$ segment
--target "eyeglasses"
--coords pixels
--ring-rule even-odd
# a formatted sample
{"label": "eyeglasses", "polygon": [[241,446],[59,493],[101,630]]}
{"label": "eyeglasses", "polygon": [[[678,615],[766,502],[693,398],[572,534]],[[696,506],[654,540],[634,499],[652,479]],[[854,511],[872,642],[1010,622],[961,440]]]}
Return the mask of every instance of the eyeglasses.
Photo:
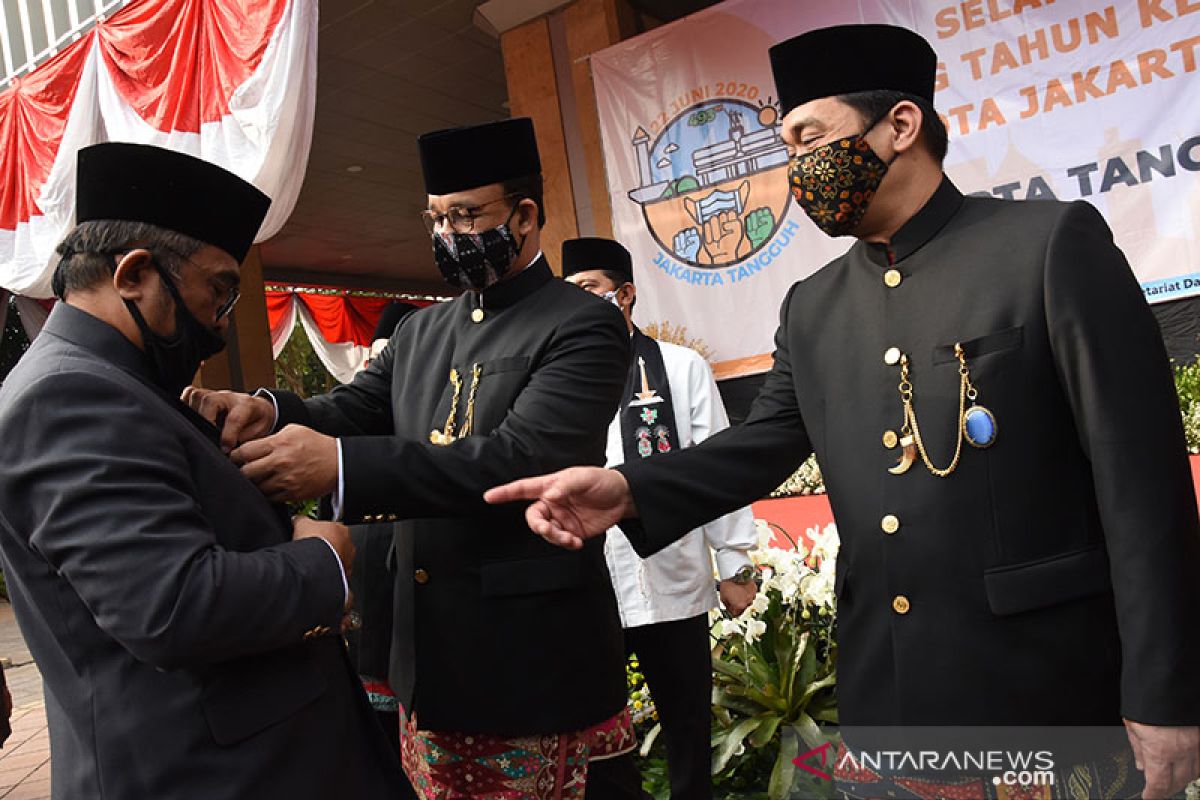
{"label": "eyeglasses", "polygon": [[[208,283],[214,298],[219,300],[215,314],[214,322],[219,322],[230,314],[240,298],[240,287],[236,285],[224,289],[215,281],[209,278]],[[150,252],[159,268],[159,273],[176,302],[183,303],[174,281],[153,251],[148,248],[142,248]],[[155,249],[164,250],[202,270],[200,266],[189,257],[169,247],[161,246]],[[120,256],[132,251],[125,249],[111,252],[115,263]]]}
{"label": "eyeglasses", "polygon": [[472,232],[475,221],[482,214],[478,213],[485,207],[520,195],[516,193],[506,193],[500,197],[474,206],[463,206],[459,205],[451,206],[444,214],[428,210],[422,212],[422,218],[429,233],[434,234],[448,224],[451,230],[457,233],[464,234]]}

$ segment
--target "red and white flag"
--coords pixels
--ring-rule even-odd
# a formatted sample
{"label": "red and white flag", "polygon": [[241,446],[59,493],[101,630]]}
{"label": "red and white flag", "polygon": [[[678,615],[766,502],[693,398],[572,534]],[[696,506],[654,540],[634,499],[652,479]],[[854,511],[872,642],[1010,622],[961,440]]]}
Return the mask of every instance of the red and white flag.
{"label": "red and white flag", "polygon": [[197,156],[230,170],[268,194],[274,201],[255,241],[264,241],[279,230],[293,210],[302,182],[311,142],[316,80],[317,0],[135,0],[0,94],[0,288],[32,297],[49,297],[55,246],[73,224],[76,151],[104,140],[153,144]]}

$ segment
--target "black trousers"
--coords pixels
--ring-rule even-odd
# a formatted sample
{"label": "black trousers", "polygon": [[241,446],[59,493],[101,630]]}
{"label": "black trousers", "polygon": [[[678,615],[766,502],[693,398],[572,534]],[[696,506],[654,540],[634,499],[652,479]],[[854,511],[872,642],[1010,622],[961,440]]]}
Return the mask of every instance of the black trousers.
{"label": "black trousers", "polygon": [[[712,673],[708,618],[707,612],[692,618],[624,629],[626,652],[637,654],[640,668],[646,679],[662,726],[661,736],[666,746],[670,787],[672,800],[712,800],[711,761],[711,709]],[[608,788],[618,781],[623,785],[628,783],[629,762],[613,759],[590,763],[586,800],[607,797],[629,797],[629,794],[609,793]],[[597,779],[596,794],[592,794],[593,776]]]}

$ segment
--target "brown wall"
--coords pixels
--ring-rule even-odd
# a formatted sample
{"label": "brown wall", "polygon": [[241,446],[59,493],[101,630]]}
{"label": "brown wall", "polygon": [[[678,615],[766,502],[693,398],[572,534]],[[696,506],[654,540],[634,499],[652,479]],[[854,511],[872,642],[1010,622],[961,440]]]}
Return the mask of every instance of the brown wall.
{"label": "brown wall", "polygon": [[571,179],[563,133],[560,105],[547,19],[542,16],[501,35],[501,44],[509,93],[510,110],[514,117],[529,116],[534,124],[545,183],[544,198],[547,220],[541,239],[542,248],[554,269],[558,271],[558,255],[563,240],[578,236]]}
{"label": "brown wall", "polygon": [[[549,218],[542,237],[542,248],[557,272],[562,240],[579,235],[581,227],[576,201],[577,192],[587,199],[594,236],[613,236],[611,204],[607,186],[599,120],[588,56],[658,24],[636,14],[625,0],[577,0],[558,12],[565,30],[567,75],[556,76],[552,31],[547,17],[539,17],[500,35],[512,116],[530,116],[534,121],[546,184],[545,202]],[[773,359],[769,353],[713,365],[718,380],[756,374],[769,370]],[[567,141],[568,131],[578,137],[583,157],[582,167],[572,176]],[[564,107],[574,108],[574,119],[564,119]]]}

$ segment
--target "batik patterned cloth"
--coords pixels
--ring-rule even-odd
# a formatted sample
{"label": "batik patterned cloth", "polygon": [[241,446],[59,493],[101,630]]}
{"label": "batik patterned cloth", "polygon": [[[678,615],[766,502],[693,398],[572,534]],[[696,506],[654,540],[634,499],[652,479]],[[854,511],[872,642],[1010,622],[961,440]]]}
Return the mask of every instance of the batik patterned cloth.
{"label": "batik patterned cloth", "polygon": [[424,800],[583,800],[588,761],[628,753],[636,747],[636,737],[627,708],[616,716],[588,729],[571,733],[516,737],[423,731],[412,716],[401,720],[401,746],[403,766],[417,795]]}

